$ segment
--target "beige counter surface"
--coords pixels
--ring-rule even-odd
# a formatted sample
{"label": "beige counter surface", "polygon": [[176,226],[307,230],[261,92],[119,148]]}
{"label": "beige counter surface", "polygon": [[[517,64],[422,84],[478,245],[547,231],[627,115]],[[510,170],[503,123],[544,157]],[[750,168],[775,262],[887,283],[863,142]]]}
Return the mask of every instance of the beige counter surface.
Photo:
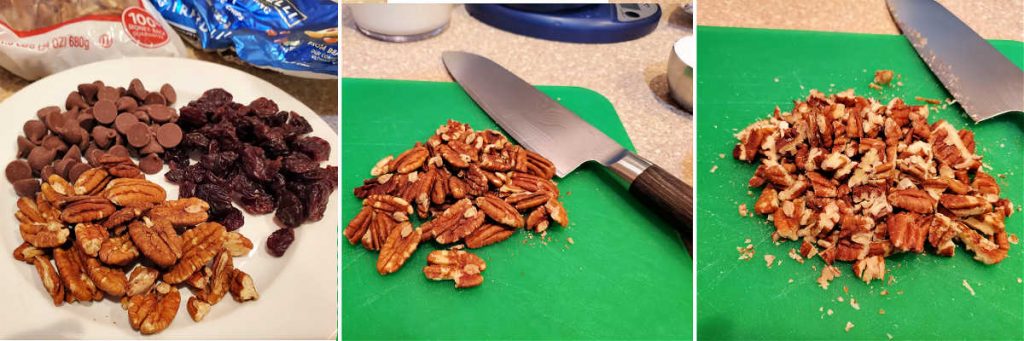
{"label": "beige counter surface", "polygon": [[[288,76],[278,73],[228,61],[217,55],[188,48],[188,58],[199,59],[225,65],[239,69],[247,73],[252,74],[269,82],[280,88],[305,104],[324,119],[331,127],[337,131],[338,93],[338,84],[336,79],[324,80],[313,80]],[[0,67],[0,102],[27,85],[31,83],[5,70]],[[75,85],[69,85],[69,89]]]}
{"label": "beige counter surface", "polygon": [[342,53],[344,77],[378,78],[441,81],[451,81],[440,59],[444,50],[461,50],[476,53],[492,59],[533,84],[579,86],[595,90],[609,99],[614,106],[638,153],[689,182],[692,176],[692,151],[693,119],[690,114],[678,109],[651,90],[651,83],[660,92],[665,93],[664,76],[672,43],[690,33],[678,4],[663,5],[663,17],[656,30],[643,38],[617,44],[575,44],[542,40],[513,34],[490,27],[469,16],[462,5],[454,9],[449,28],[439,36],[418,42],[399,44],[382,42],[368,38],[357,31],[347,14],[348,9],[343,7]]}
{"label": "beige counter surface", "polygon": [[[899,34],[898,28],[892,20],[884,0],[711,0],[699,2],[697,14],[698,25],[727,26],[804,30],[889,34]],[[1006,39],[1024,41],[1024,1],[1018,0],[938,0],[949,10],[982,36],[988,39]]]}

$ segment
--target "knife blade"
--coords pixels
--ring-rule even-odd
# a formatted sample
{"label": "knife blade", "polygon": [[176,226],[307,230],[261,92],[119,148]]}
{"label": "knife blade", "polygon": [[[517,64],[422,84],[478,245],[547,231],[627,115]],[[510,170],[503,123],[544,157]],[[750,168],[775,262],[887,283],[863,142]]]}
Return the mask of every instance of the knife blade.
{"label": "knife blade", "polygon": [[585,162],[594,161],[606,167],[629,183],[630,192],[651,208],[668,219],[680,234],[688,251],[692,251],[692,189],[670,173],[626,149],[577,115],[514,74],[496,63],[484,57],[466,52],[448,51],[443,53],[442,59],[451,76],[490,117],[519,143],[549,159],[555,166],[557,177],[564,177]]}
{"label": "knife blade", "polygon": [[887,0],[887,5],[894,20],[915,49],[932,71],[972,119],[977,122],[1005,113],[1015,111],[1024,111],[1024,72],[1006,58],[974,31],[941,5],[932,0]]}

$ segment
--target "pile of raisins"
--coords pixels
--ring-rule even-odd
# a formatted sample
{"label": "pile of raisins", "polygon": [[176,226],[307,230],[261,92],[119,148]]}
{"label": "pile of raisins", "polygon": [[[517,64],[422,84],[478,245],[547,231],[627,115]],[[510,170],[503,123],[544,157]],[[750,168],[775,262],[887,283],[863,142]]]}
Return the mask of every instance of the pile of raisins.
{"label": "pile of raisins", "polygon": [[165,175],[168,180],[179,185],[180,197],[199,197],[211,205],[211,219],[234,231],[244,224],[242,212],[233,203],[251,214],[264,214],[275,212],[276,219],[283,227],[273,233],[267,240],[267,251],[274,256],[282,256],[294,239],[294,228],[305,222],[320,221],[323,217],[330,197],[337,187],[338,168],[334,166],[321,167],[320,162],[328,160],[331,150],[329,143],[321,138],[307,135],[313,129],[304,118],[294,112],[280,110],[274,101],[261,97],[246,105],[234,102],[232,95],[223,89],[216,88],[207,91],[198,99],[181,108],[178,123],[185,134],[183,140],[177,147],[166,151],[165,160],[170,169]]}

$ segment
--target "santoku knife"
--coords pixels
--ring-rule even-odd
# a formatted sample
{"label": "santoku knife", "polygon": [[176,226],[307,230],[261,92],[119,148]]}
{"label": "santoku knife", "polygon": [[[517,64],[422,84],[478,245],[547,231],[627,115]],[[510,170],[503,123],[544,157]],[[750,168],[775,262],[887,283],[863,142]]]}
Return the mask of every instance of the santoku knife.
{"label": "santoku knife", "polygon": [[1024,72],[1006,58],[980,36],[941,5],[932,0],[887,0],[887,5],[894,20],[928,66],[971,118],[977,122],[1008,112],[1024,111]]}
{"label": "santoku knife", "polygon": [[658,166],[626,149],[572,112],[498,64],[484,57],[469,53],[448,51],[443,54],[443,62],[450,74],[482,109],[519,143],[549,159],[555,164],[557,177],[563,177],[587,161],[595,161],[605,166],[629,183],[629,191],[647,206],[665,217],[680,234],[688,251],[692,252],[692,188]]}

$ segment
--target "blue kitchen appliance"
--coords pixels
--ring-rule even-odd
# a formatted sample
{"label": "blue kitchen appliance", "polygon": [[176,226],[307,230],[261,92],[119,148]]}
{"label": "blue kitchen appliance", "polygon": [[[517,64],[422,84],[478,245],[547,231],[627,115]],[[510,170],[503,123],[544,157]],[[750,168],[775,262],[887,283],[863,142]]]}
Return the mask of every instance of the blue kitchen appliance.
{"label": "blue kitchen appliance", "polygon": [[661,8],[656,4],[467,4],[466,8],[470,15],[484,23],[502,30],[522,35],[549,40],[579,43],[614,43],[638,39],[650,33],[657,27],[661,14]]}

